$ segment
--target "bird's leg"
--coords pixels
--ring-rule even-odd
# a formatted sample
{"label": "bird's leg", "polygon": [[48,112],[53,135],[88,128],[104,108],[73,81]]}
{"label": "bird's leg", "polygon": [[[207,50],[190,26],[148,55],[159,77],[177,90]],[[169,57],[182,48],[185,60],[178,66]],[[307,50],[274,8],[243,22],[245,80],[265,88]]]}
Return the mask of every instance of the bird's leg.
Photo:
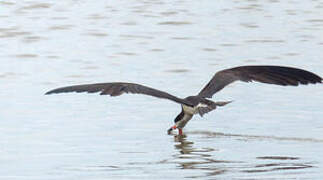
{"label": "bird's leg", "polygon": [[178,128],[179,136],[182,136],[183,134],[183,132],[181,128]]}

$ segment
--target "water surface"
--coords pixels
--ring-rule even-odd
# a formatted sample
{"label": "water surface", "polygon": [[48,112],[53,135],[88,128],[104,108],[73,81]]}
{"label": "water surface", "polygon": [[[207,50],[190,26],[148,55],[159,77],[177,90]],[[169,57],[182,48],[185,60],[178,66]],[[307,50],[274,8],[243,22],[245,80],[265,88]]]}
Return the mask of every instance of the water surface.
{"label": "water surface", "polygon": [[74,84],[119,81],[140,83],[164,90],[182,97],[197,93],[209,80],[216,71],[234,66],[258,64],[272,64],[299,67],[323,75],[322,59],[323,55],[323,1],[227,1],[156,1],[150,0],[102,1],[41,1],[37,0],[16,2],[6,0],[0,2],[0,100],[0,154],[0,178],[8,180],[15,179],[164,179],[175,178],[230,179],[320,179],[323,175],[323,105],[322,86],[279,87],[257,83],[234,83],[213,97],[219,100],[236,100],[232,103],[209,114],[202,118],[197,116],[184,129],[186,137],[182,138],[166,134],[166,130],[173,124],[173,120],[180,111],[180,107],[174,103],[149,97],[127,95],[114,98],[85,94],[68,94],[44,96],[45,92],[56,87]]}

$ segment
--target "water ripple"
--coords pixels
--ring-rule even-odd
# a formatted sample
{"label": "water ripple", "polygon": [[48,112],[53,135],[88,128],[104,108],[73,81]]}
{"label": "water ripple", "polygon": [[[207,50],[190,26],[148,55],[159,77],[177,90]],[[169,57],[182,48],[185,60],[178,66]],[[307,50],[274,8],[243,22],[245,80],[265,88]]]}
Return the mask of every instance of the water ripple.
{"label": "water ripple", "polygon": [[187,134],[197,134],[204,135],[208,138],[213,137],[240,137],[244,138],[248,140],[272,140],[285,141],[289,141],[306,142],[323,143],[323,139],[306,138],[294,137],[282,137],[272,136],[254,135],[235,134],[227,133],[216,132],[202,131],[193,131],[191,132],[187,132]]}

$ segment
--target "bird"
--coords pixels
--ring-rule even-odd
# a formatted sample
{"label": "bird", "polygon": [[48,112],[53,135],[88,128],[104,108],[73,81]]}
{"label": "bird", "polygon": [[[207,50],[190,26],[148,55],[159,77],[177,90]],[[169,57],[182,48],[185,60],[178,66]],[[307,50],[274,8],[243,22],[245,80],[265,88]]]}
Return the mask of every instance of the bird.
{"label": "bird", "polygon": [[197,95],[189,96],[185,98],[180,98],[163,91],[139,84],[126,82],[113,82],[103,83],[85,84],[62,87],[48,91],[45,95],[60,93],[76,92],[99,93],[102,95],[118,96],[126,93],[147,95],[159,98],[170,100],[181,105],[181,111],[174,120],[174,125],[169,128],[166,133],[170,134],[174,129],[178,129],[178,135],[182,136],[184,127],[192,118],[195,114],[199,114],[201,116],[214,110],[218,107],[225,106],[233,101],[212,101],[211,99],[213,95],[221,90],[228,85],[236,81],[249,82],[253,82],[253,81],[270,84],[284,86],[294,86],[311,84],[322,83],[322,78],[312,72],[302,69],[291,67],[272,65],[249,65],[247,66],[240,66],[226,69],[216,72],[211,79],[202,89]]}

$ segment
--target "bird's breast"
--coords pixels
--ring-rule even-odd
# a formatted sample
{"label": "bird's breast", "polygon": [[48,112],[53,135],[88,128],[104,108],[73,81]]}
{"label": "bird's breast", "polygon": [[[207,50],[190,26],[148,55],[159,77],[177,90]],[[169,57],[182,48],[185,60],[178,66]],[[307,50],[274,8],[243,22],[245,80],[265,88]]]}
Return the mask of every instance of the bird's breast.
{"label": "bird's breast", "polygon": [[201,107],[207,107],[207,105],[202,103],[199,103],[199,104],[193,107],[188,106],[184,105],[182,105],[184,112],[189,114],[193,115],[198,113],[198,109]]}
{"label": "bird's breast", "polygon": [[181,120],[180,120],[177,122],[176,123],[177,127],[181,129],[184,128],[188,121],[190,121],[193,115],[192,114],[184,113],[184,115]]}
{"label": "bird's breast", "polygon": [[184,112],[188,114],[194,115],[196,110],[196,105],[195,107],[185,106],[187,105],[182,105],[183,109]]}

